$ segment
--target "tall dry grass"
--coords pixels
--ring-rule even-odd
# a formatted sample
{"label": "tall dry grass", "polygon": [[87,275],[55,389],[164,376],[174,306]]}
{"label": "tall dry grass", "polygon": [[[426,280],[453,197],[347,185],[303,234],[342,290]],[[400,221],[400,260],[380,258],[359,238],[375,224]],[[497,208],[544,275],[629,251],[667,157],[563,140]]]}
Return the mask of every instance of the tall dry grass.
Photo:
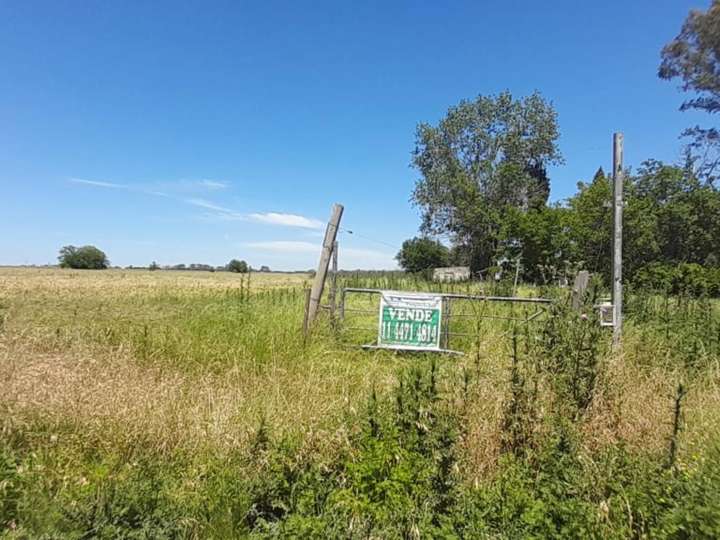
{"label": "tall dry grass", "polygon": [[[160,453],[220,453],[247,448],[263,419],[277,437],[296,436],[329,455],[346,439],[347,420],[364,408],[371,389],[381,392],[394,383],[398,370],[415,362],[415,357],[359,350],[364,335],[346,334],[339,340],[326,328],[307,344],[300,334],[303,295],[300,288],[307,283],[307,275],[252,275],[251,301],[237,295],[239,276],[225,273],[124,271],[84,272],[61,270],[4,269],[0,271],[0,304],[4,321],[0,338],[0,401],[4,437],[20,437],[33,447],[72,445],[104,450],[143,448]],[[595,396],[582,421],[583,444],[592,449],[622,443],[638,449],[661,453],[667,447],[675,387],[688,376],[681,369],[647,359],[646,337],[628,323],[625,353],[604,358]],[[469,372],[474,384],[467,407],[467,430],[462,443],[464,473],[470,481],[492,474],[502,447],[502,413],[508,390],[510,358],[507,323],[488,321],[482,326],[480,340],[462,343],[469,355],[441,360],[442,369],[456,379]],[[690,455],[720,432],[720,390],[716,371],[708,370],[688,383],[689,393],[684,401],[680,456]],[[551,414],[552,404],[548,386],[542,388],[538,405],[541,418]]]}

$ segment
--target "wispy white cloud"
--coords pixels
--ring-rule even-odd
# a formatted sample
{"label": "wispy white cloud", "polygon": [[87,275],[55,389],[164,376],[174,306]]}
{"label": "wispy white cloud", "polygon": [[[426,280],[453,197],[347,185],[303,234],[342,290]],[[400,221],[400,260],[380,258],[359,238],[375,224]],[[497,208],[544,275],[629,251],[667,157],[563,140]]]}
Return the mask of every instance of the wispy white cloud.
{"label": "wispy white cloud", "polygon": [[126,189],[151,195],[166,196],[171,196],[167,193],[184,194],[188,194],[200,192],[215,191],[223,190],[228,188],[230,184],[226,182],[211,179],[191,180],[163,181],[127,184],[77,178],[71,178],[69,182],[99,187]]}
{"label": "wispy white cloud", "polygon": [[316,231],[324,226],[321,221],[296,214],[272,212],[262,213],[254,213],[244,214],[230,209],[215,205],[207,200],[193,198],[195,199],[186,199],[185,202],[213,211],[203,216],[209,220],[232,221],[248,221],[271,225],[307,229]]}
{"label": "wispy white cloud", "polygon": [[166,198],[174,198],[169,194],[164,192],[158,191],[140,191],[147,194]]}
{"label": "wispy white cloud", "polygon": [[78,184],[117,189],[128,189],[131,187],[124,184],[120,184],[101,181],[81,179],[82,178],[71,178],[70,182]]}
{"label": "wispy white cloud", "polygon": [[[183,180],[176,182],[141,185],[114,183],[109,182],[76,178],[70,178],[72,183],[105,188],[121,189],[146,195],[173,199],[208,211],[204,217],[209,220],[236,221],[251,221],[271,225],[317,230],[323,228],[323,223],[316,219],[292,213],[268,212],[241,213],[201,197],[186,197],[199,188],[208,191],[215,191],[227,188],[229,184],[219,181],[206,179],[197,181]],[[184,198],[180,192],[184,192]]]}
{"label": "wispy white cloud", "polygon": [[230,183],[223,181],[212,179],[182,179],[178,180],[149,182],[145,184],[145,189],[153,189],[178,195],[187,195],[210,192],[215,192],[224,190],[230,187]]}
{"label": "wispy white cloud", "polygon": [[220,210],[223,207],[210,208],[204,205],[196,204],[194,205],[205,208],[212,211],[204,213],[201,217],[203,220],[211,222],[216,221],[248,221],[248,217],[245,215],[228,209]]}
{"label": "wispy white cloud", "polygon": [[220,206],[210,201],[200,198],[188,198],[183,201],[191,205],[218,212],[222,214],[236,214],[233,210]]}
{"label": "wispy white cloud", "polygon": [[105,188],[120,189],[143,194],[164,197],[171,197],[169,194],[159,191],[146,188],[140,185],[135,185],[102,181],[76,178],[72,178],[68,181],[72,183]]}
{"label": "wispy white cloud", "polygon": [[266,213],[253,213],[249,214],[249,218],[255,221],[269,224],[312,229],[318,229],[322,228],[323,224],[321,221],[296,214],[270,212]]}
{"label": "wispy white cloud", "polygon": [[225,189],[229,187],[229,183],[213,180],[208,179],[204,179],[197,182],[197,186],[203,187],[210,190],[220,190]]}

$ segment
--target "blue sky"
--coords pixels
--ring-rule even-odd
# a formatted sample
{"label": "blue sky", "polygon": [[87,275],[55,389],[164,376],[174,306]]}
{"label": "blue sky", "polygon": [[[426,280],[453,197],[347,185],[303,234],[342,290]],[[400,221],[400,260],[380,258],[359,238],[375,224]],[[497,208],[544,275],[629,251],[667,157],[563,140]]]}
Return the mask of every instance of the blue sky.
{"label": "blue sky", "polygon": [[397,245],[417,232],[420,217],[409,201],[417,173],[408,166],[417,122],[435,122],[457,101],[507,89],[519,97],[538,89],[558,109],[564,165],[551,170],[551,198],[558,201],[574,193],[577,180],[590,178],[599,165],[609,169],[612,131],[624,131],[626,164],[635,167],[648,157],[676,162],[681,154],[680,130],[704,118],[677,110],[683,98],[676,85],[656,78],[661,47],[676,35],[690,8],[707,8],[708,1],[662,0],[588,2],[490,0],[471,2],[318,1],[314,2],[141,2],[5,1],[0,7],[0,264],[52,264],[62,244],[95,244],[107,253],[113,264],[225,263],[234,257],[281,270],[315,267],[322,228],[334,201],[346,206],[343,226],[356,234],[341,233],[340,265],[344,268],[393,268]]}

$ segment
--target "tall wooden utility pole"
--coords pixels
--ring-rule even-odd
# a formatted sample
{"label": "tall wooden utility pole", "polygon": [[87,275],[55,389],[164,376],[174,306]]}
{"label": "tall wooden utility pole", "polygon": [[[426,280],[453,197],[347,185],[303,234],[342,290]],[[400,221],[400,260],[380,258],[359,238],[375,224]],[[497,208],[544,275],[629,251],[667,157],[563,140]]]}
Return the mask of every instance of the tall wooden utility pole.
{"label": "tall wooden utility pole", "polygon": [[309,328],[316,318],[322,295],[330,261],[338,230],[341,217],[344,209],[342,205],[334,203],[331,216],[327,226],[318,267],[310,294],[307,316],[307,327]]}
{"label": "tall wooden utility pole", "polygon": [[619,349],[622,333],[622,263],[623,195],[624,176],[623,169],[623,133],[614,133],[613,138],[613,207],[614,211],[613,224],[612,267],[612,299],[614,315],[613,340],[613,349]]}

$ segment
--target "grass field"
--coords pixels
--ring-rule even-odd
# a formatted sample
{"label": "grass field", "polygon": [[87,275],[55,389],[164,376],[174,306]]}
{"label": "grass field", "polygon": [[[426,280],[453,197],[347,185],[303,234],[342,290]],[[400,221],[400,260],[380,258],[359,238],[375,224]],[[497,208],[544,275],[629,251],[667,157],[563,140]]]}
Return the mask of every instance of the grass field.
{"label": "grass field", "polygon": [[[714,536],[720,527],[720,473],[713,465],[720,433],[720,310],[714,301],[639,295],[629,298],[625,342],[619,355],[608,352],[608,331],[566,309],[566,291],[522,289],[522,295],[551,295],[559,306],[527,326],[485,316],[525,316],[519,307],[466,305],[460,330],[478,335],[455,342],[466,355],[435,357],[360,349],[373,333],[332,326],[325,316],[307,341],[300,330],[308,275],[145,271],[85,271],[0,268],[0,526],[8,538],[292,537],[573,537]],[[399,289],[428,289],[433,285],[395,276],[343,277],[344,284]],[[354,323],[372,326],[372,317],[359,315]],[[458,290],[479,291],[479,285],[457,285]]]}

